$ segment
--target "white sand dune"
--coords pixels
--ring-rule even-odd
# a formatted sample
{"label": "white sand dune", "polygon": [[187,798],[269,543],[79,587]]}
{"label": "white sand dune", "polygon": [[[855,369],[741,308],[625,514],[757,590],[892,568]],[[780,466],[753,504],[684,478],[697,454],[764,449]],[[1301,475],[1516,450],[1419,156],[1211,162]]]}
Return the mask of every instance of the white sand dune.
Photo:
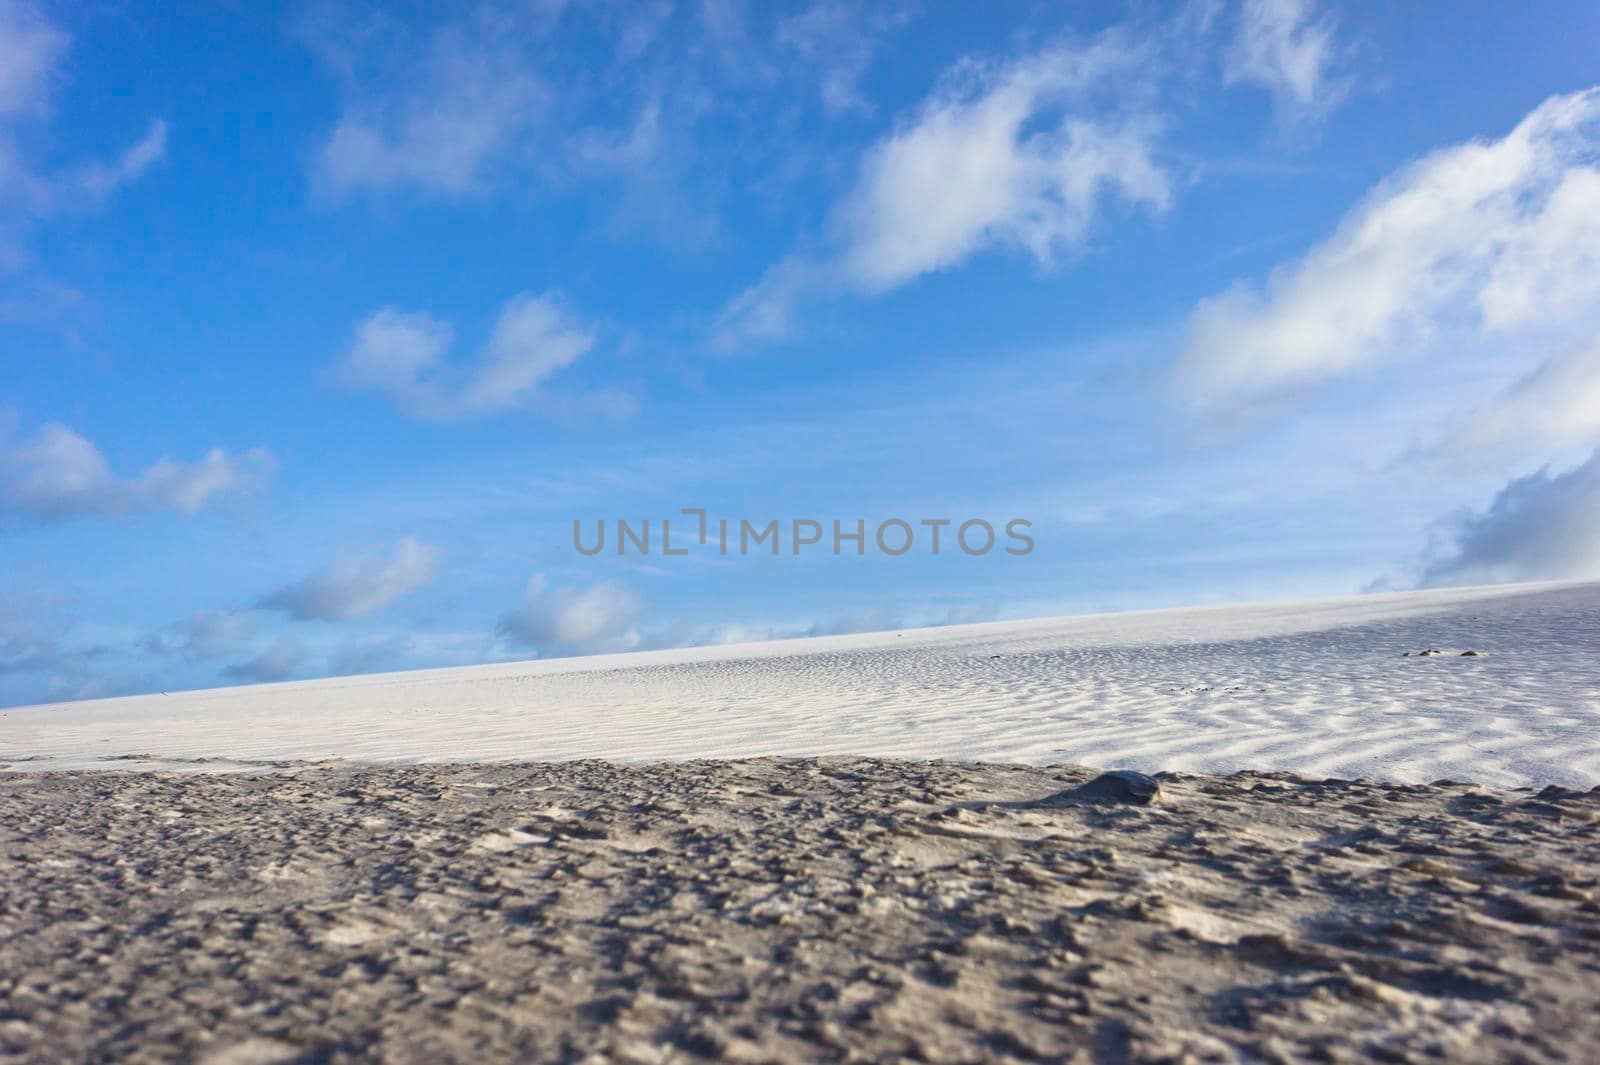
{"label": "white sand dune", "polygon": [[[778,755],[842,754],[1220,772],[1249,768],[1416,783],[1451,777],[1501,787],[1600,784],[1600,583],[1508,586],[1052,619],[354,677],[0,710],[0,760],[20,769],[167,767],[204,758],[195,768],[222,769],[241,763],[341,759],[397,763],[598,758],[627,762]],[[1401,657],[1428,648],[1440,656]]]}

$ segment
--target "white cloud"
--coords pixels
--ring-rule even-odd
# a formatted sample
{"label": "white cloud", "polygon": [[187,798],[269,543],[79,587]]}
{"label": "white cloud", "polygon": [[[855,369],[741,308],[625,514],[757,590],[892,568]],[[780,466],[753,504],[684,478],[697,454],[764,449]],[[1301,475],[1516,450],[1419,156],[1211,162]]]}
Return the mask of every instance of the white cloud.
{"label": "white cloud", "polygon": [[310,675],[352,675],[457,665],[478,665],[493,661],[508,661],[526,657],[521,653],[509,651],[494,631],[469,630],[441,631],[409,629],[404,631],[368,633],[342,638],[321,648],[321,664]]}
{"label": "white cloud", "polygon": [[1490,329],[1509,329],[1549,316],[1564,316],[1575,311],[1592,310],[1600,283],[1600,170],[1594,165],[1600,161],[1600,88],[1581,96],[1565,98],[1569,108],[1556,107],[1555,122],[1571,121],[1573,128],[1552,130],[1552,139],[1569,138],[1555,149],[1569,152],[1567,166],[1554,181],[1541,208],[1527,215],[1496,258],[1479,297],[1484,322]]}
{"label": "white cloud", "polygon": [[1127,33],[1114,29],[1084,45],[1051,47],[1006,64],[960,63],[913,115],[866,152],[851,191],[833,208],[829,222],[830,251],[787,256],[725,307],[716,324],[714,345],[725,350],[747,342],[780,338],[791,332],[796,305],[807,297],[840,287],[875,294],[957,265],[982,252],[1002,248],[1021,249],[1045,267],[1083,247],[1106,212],[1116,207],[1163,211],[1172,200],[1171,179],[1156,157],[1162,122],[1148,104],[1157,46],[1132,44]]}
{"label": "white cloud", "polygon": [[673,0],[635,0],[631,3],[603,6],[599,12],[603,21],[607,22],[616,38],[614,60],[624,66],[636,60],[657,42],[673,13],[674,5]]}
{"label": "white cloud", "polygon": [[640,650],[753,643],[988,622],[999,616],[999,602],[987,600],[973,603],[945,605],[930,603],[904,608],[890,603],[844,610],[820,618],[773,621],[734,621],[707,625],[682,620],[655,626],[645,632],[638,646]]}
{"label": "white cloud", "polygon": [[482,188],[489,179],[491,167],[506,156],[544,111],[550,93],[525,48],[548,30],[549,17],[532,9],[482,5],[461,21],[414,32],[381,15],[362,21],[346,11],[329,9],[304,35],[339,81],[343,100],[339,120],[315,153],[314,176],[322,191],[338,198],[354,192],[413,188],[436,194],[458,195]]}
{"label": "white cloud", "polygon": [[550,374],[577,361],[594,346],[594,336],[576,325],[553,297],[525,295],[509,300],[500,315],[483,356],[467,382],[460,399],[467,412],[491,411],[515,404]]}
{"label": "white cloud", "polygon": [[[320,141],[311,164],[313,186],[334,202],[360,195],[408,192],[446,200],[510,191],[526,196],[592,191],[597,180],[615,189],[610,212],[617,228],[644,227],[675,248],[708,242],[719,232],[716,214],[689,189],[691,173],[702,163],[705,145],[691,145],[695,125],[710,110],[730,111],[733,97],[712,92],[706,80],[714,75],[698,35],[659,32],[673,14],[671,3],[574,6],[513,0],[485,0],[436,20],[432,16],[365,11],[331,0],[301,34],[339,84],[340,110],[336,123]],[[682,41],[692,41],[690,57],[678,54]]]}
{"label": "white cloud", "polygon": [[121,187],[138,179],[154,165],[166,157],[168,127],[164,121],[157,120],[152,123],[144,136],[110,164],[90,164],[81,168],[76,177],[77,184],[92,197],[103,198]]}
{"label": "white cloud", "polygon": [[40,115],[48,109],[57,67],[67,51],[69,39],[65,33],[48,22],[37,8],[23,0],[0,0],[0,119],[17,115]]}
{"label": "white cloud", "polygon": [[771,626],[732,622],[712,626],[709,630],[680,633],[670,631],[664,634],[671,642],[666,646],[720,646],[736,644],[765,642],[786,637],[790,633]]}
{"label": "white cloud", "polygon": [[632,589],[612,581],[602,581],[583,589],[567,587],[549,589],[542,573],[530,581],[522,607],[502,617],[499,626],[501,633],[537,649],[541,654],[558,653],[588,654],[631,650],[640,644],[641,636],[635,624],[644,606]]}
{"label": "white cloud", "polygon": [[0,675],[53,670],[70,661],[71,656],[61,643],[61,625],[41,625],[36,604],[24,602],[11,591],[0,599]]}
{"label": "white cloud", "polygon": [[373,613],[432,581],[436,574],[440,555],[437,549],[413,537],[406,537],[398,543],[391,557],[387,559],[348,552],[339,557],[327,570],[269,594],[259,603],[264,608],[284,611],[295,620],[348,620]]}
{"label": "white cloud", "polygon": [[794,52],[817,72],[819,98],[826,112],[835,116],[854,111],[869,112],[873,109],[858,85],[867,71],[882,36],[910,20],[908,11],[896,4],[860,5],[831,0],[816,0],[804,9],[779,19],[774,32],[777,44]]}
{"label": "white cloud", "polygon": [[1346,216],[1332,235],[1301,258],[1276,269],[1263,289],[1240,285],[1201,303],[1190,317],[1173,381],[1184,402],[1213,414],[1270,402],[1325,380],[1376,363],[1436,350],[1440,342],[1487,339],[1517,347],[1592,335],[1600,321],[1600,173],[1593,165],[1600,152],[1600,88],[1547,100],[1500,141],[1468,143],[1436,151],[1382,183]]}
{"label": "white cloud", "polygon": [[17,143],[18,128],[27,121],[42,122],[51,117],[57,88],[64,80],[62,69],[71,38],[47,19],[38,7],[23,0],[0,0],[0,210],[36,217],[91,206],[144,173],[165,155],[167,124],[154,120],[141,138],[110,163],[90,162],[74,164],[56,173],[42,172],[25,158]]}
{"label": "white cloud", "polygon": [[33,435],[9,447],[0,447],[0,514],[10,513],[49,522],[82,516],[116,516],[153,509],[171,509],[190,516],[223,494],[250,490],[271,472],[275,464],[269,452],[258,448],[235,457],[215,447],[199,460],[185,463],[162,458],[132,479],[114,476],[104,456],[93,443],[64,425],[50,422]]}
{"label": "white cloud", "polygon": [[802,636],[820,636],[843,635],[865,632],[887,631],[902,627],[900,615],[897,611],[885,606],[862,609],[838,615],[813,624],[802,632]]}
{"label": "white cloud", "polygon": [[1074,107],[1110,77],[1134,75],[1143,55],[1119,36],[1107,34],[1086,47],[1052,49],[996,70],[966,64],[947,79],[914,119],[867,152],[859,181],[839,212],[848,240],[842,264],[849,279],[867,290],[881,290],[951,266],[988,247],[1020,246],[1044,264],[1079,245],[1102,208],[1113,199],[1161,210],[1170,202],[1169,179],[1152,157],[1160,123],[1147,113],[1107,118]]}
{"label": "white cloud", "polygon": [[800,255],[792,255],[771,266],[756,283],[734,298],[719,314],[711,342],[715,350],[725,352],[732,351],[748,343],[781,340],[795,332],[797,308],[804,298],[831,286],[830,272],[823,264]]}
{"label": "white cloud", "polygon": [[142,647],[154,653],[182,655],[194,659],[211,659],[230,653],[254,633],[254,625],[247,616],[237,611],[200,610],[160,632],[151,634],[144,639]]}
{"label": "white cloud", "polygon": [[24,0],[0,0],[0,275],[23,275],[9,279],[10,298],[0,298],[0,320],[46,319],[65,307],[58,295],[74,290],[32,270],[33,259],[28,240],[34,228],[53,216],[96,208],[114,191],[139,177],[164,155],[167,124],[155,120],[143,137],[112,162],[70,162],[56,170],[35,158],[23,146],[48,139],[22,135],[28,127],[46,127],[53,116],[57,89],[65,82],[64,67],[70,44],[70,36],[49,21],[39,7]]}
{"label": "white cloud", "polygon": [[373,313],[357,327],[355,342],[335,371],[336,376],[349,387],[386,393],[403,402],[413,403],[423,377],[435,370],[453,341],[453,328],[423,312],[403,312],[393,308],[383,308]]}
{"label": "white cloud", "polygon": [[507,192],[520,197],[593,196],[602,183],[607,228],[645,234],[676,252],[719,245],[727,236],[719,207],[735,188],[786,186],[801,171],[828,164],[803,141],[802,126],[819,106],[832,118],[867,110],[859,85],[881,37],[906,21],[900,1],[862,7],[822,0],[798,10],[721,0],[578,4],[485,0],[451,10],[398,13],[343,0],[319,0],[299,33],[335,81],[339,111],[311,153],[313,188],[334,202],[368,194],[411,193],[445,200]]}
{"label": "white cloud", "polygon": [[327,674],[336,676],[366,674],[400,668],[411,659],[416,649],[416,640],[408,632],[386,635],[365,637],[344,642],[328,657]]}
{"label": "white cloud", "polygon": [[1253,82],[1268,89],[1277,97],[1282,113],[1293,118],[1305,118],[1325,114],[1342,100],[1347,86],[1331,81],[1330,69],[1336,59],[1335,26],[1331,15],[1318,13],[1316,0],[1244,0],[1239,12],[1236,36],[1223,64],[1226,83]]}
{"label": "white cloud", "polygon": [[291,637],[281,639],[252,659],[230,666],[224,672],[228,675],[240,679],[267,682],[283,680],[293,674],[304,659],[306,653],[302,644]]}
{"label": "white cloud", "polygon": [[21,246],[21,237],[28,229],[50,218],[91,211],[103,205],[111,195],[140,178],[165,157],[169,126],[162,120],[153,120],[142,137],[110,162],[80,161],[53,172],[37,170],[19,151],[9,130],[0,122],[0,239],[10,230],[13,248],[0,247],[0,268],[24,266],[30,257]]}
{"label": "white cloud", "polygon": [[1440,455],[1472,455],[1490,449],[1522,449],[1539,445],[1565,446],[1600,443],[1600,338],[1552,356],[1457,425],[1433,451]]}
{"label": "white cloud", "polygon": [[1452,547],[1425,567],[1422,582],[1423,586],[1460,585],[1514,581],[1600,578],[1600,454],[1599,450],[1578,468],[1552,476],[1547,469],[1511,481],[1499,492],[1486,510],[1459,518],[1454,525]]}
{"label": "white cloud", "polygon": [[111,648],[103,643],[87,643],[71,637],[83,627],[65,611],[68,604],[61,596],[23,585],[14,584],[0,589],[0,705],[53,701],[92,697],[104,693],[105,679],[94,672],[96,665]]}
{"label": "white cloud", "polygon": [[353,346],[333,369],[333,377],[347,388],[384,394],[406,411],[422,418],[449,419],[487,414],[524,403],[547,377],[582,358],[595,344],[594,336],[575,322],[554,296],[522,294],[506,302],[485,347],[470,366],[449,366],[444,358],[454,340],[452,327],[425,313],[382,308],[359,324]]}
{"label": "white cloud", "polygon": [[664,138],[662,104],[659,98],[648,100],[640,110],[631,127],[623,133],[615,134],[597,130],[585,130],[574,139],[573,155],[580,165],[598,170],[613,170],[632,171],[657,159],[662,152]]}

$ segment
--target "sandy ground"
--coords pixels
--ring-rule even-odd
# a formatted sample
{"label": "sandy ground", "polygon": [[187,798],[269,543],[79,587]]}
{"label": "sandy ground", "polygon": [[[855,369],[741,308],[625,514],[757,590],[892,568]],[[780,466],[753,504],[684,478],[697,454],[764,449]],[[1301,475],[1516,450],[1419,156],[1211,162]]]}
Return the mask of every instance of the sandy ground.
{"label": "sandy ground", "polygon": [[1163,777],[1152,805],[1076,792],[1093,770],[867,759],[758,760],[623,767],[604,762],[375,768],[331,763],[272,774],[64,773],[0,775],[0,1061],[784,1061],[1596,1061],[1600,1053],[1600,790],[1492,791],[1464,784],[1390,785],[1262,774]]}
{"label": "sandy ground", "polygon": [[355,677],[0,710],[0,761],[37,769],[91,768],[107,757],[148,755],[124,768],[182,768],[201,757],[252,763],[339,758],[390,763],[601,758],[624,762],[768,756],[865,755],[1223,773],[1249,768],[1419,783],[1447,777],[1502,787],[1600,785],[1600,583],[1449,590],[1053,619]]}

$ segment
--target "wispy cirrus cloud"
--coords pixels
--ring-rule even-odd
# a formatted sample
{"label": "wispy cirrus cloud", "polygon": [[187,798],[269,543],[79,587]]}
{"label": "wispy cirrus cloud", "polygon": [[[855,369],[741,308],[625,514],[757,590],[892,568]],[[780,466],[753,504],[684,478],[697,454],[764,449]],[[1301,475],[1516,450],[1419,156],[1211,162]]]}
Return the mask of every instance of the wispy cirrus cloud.
{"label": "wispy cirrus cloud", "polygon": [[441,557],[438,549],[414,537],[404,537],[388,558],[355,552],[345,552],[323,571],[270,593],[259,602],[262,608],[285,612],[294,620],[348,620],[372,614],[431,582],[435,578]]}
{"label": "wispy cirrus cloud", "polygon": [[160,119],[152,120],[137,141],[108,160],[89,158],[58,159],[49,150],[57,99],[68,77],[71,36],[48,17],[44,8],[27,0],[0,0],[0,323],[58,321],[89,300],[80,286],[54,277],[37,261],[37,236],[65,218],[89,214],[103,207],[118,191],[138,180],[167,156],[168,125]]}
{"label": "wispy cirrus cloud", "polygon": [[79,165],[69,176],[69,180],[94,200],[104,199],[121,187],[137,180],[167,156],[168,126],[164,120],[154,120],[142,137],[109,163],[91,163]]}
{"label": "wispy cirrus cloud", "polygon": [[313,170],[314,184],[325,195],[340,200],[356,193],[412,190],[454,198],[483,189],[541,117],[552,95],[530,49],[548,34],[561,5],[476,5],[461,19],[413,24],[385,12],[327,3],[303,24],[301,35],[337,82],[341,101],[339,118],[315,151]]}
{"label": "wispy cirrus cloud", "polygon": [[117,517],[136,512],[167,509],[191,516],[223,496],[251,491],[271,475],[276,463],[270,453],[260,447],[235,456],[215,447],[198,460],[186,462],[162,458],[131,478],[114,475],[106,458],[91,441],[63,424],[48,423],[31,436],[9,444],[0,436],[0,516],[10,515],[48,522],[88,516]]}
{"label": "wispy cirrus cloud", "polygon": [[0,118],[21,115],[39,116],[48,112],[59,64],[66,55],[70,42],[68,35],[48,20],[39,8],[25,0],[0,0]]}
{"label": "wispy cirrus cloud", "polygon": [[798,316],[804,303],[818,294],[839,289],[835,268],[823,260],[796,252],[769,267],[758,280],[736,295],[718,313],[710,340],[713,350],[731,352],[752,344],[786,339],[797,332]]}
{"label": "wispy cirrus cloud", "polygon": [[54,113],[56,97],[66,78],[65,64],[72,38],[48,18],[41,8],[27,0],[0,0],[0,270],[22,268],[31,258],[23,241],[30,228],[53,216],[96,207],[118,189],[138,179],[166,156],[168,125],[159,119],[150,122],[144,135],[110,161],[78,160],[53,168],[24,152],[19,135],[25,125],[46,128]]}
{"label": "wispy cirrus cloud", "polygon": [[913,15],[907,4],[858,5],[835,0],[816,0],[807,7],[779,18],[774,35],[779,47],[790,50],[818,71],[817,94],[827,114],[834,115],[875,110],[861,84],[884,37],[908,23]]}
{"label": "wispy cirrus cloud", "polygon": [[737,187],[780,181],[774,170],[807,168],[811,150],[801,142],[806,116],[817,111],[833,123],[858,120],[872,112],[860,88],[881,40],[909,21],[909,10],[898,3],[862,8],[821,0],[795,10],[734,0],[585,5],[495,0],[408,16],[340,0],[323,0],[300,24],[298,35],[332,78],[339,114],[311,151],[311,185],[327,204],[397,196],[480,203],[507,194],[523,199],[571,199],[605,185],[605,229],[630,236],[645,235],[677,252],[718,247],[728,238],[722,214]]}
{"label": "wispy cirrus cloud", "polygon": [[1350,86],[1335,74],[1339,58],[1335,17],[1319,9],[1318,0],[1244,0],[1238,10],[1235,36],[1224,58],[1224,80],[1229,83],[1255,83],[1272,92],[1283,115],[1292,122],[1324,116],[1343,100]]}
{"label": "wispy cirrus cloud", "polygon": [[597,343],[594,334],[579,324],[556,296],[521,294],[506,302],[482,351],[467,364],[453,365],[445,358],[454,341],[454,328],[426,313],[382,308],[359,323],[353,344],[331,371],[333,380],[349,389],[382,394],[411,415],[432,420],[447,420],[485,415],[524,404],[547,378],[583,357]]}

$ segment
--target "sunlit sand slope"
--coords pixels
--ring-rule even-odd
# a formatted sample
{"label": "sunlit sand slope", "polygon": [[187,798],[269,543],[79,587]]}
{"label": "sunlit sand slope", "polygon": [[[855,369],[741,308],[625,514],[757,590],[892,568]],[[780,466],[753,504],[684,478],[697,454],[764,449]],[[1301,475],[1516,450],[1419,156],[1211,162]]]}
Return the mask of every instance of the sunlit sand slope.
{"label": "sunlit sand slope", "polygon": [[1455,778],[1503,787],[1600,784],[1600,583],[1486,588],[1068,618],[381,675],[0,710],[0,758],[18,769],[164,766],[224,769],[247,763],[341,758],[392,762],[605,759],[628,761],[839,754],[1224,772],[1246,768],[1410,782]]}

